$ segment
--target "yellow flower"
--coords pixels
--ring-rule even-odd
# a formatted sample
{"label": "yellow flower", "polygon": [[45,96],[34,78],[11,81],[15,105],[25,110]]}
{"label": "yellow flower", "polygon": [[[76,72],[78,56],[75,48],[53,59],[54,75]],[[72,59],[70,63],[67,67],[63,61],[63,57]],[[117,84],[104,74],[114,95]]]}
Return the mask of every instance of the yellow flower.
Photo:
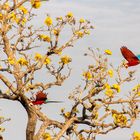
{"label": "yellow flower", "polygon": [[140,96],[140,84],[137,85],[132,89],[136,94]]}
{"label": "yellow flower", "polygon": [[114,93],[113,90],[108,87],[108,88],[105,89],[105,94],[110,97],[113,97]]}
{"label": "yellow flower", "polygon": [[52,140],[51,135],[50,134],[46,132],[46,133],[43,134],[42,137],[43,140]]}
{"label": "yellow flower", "polygon": [[113,113],[112,116],[114,120],[114,123],[117,125],[122,126],[126,126],[127,122],[127,117],[125,115],[118,113]]}
{"label": "yellow flower", "polygon": [[82,18],[78,21],[81,23],[85,23],[85,19]]}
{"label": "yellow flower", "polygon": [[69,56],[65,55],[66,56],[61,57],[61,59],[60,63],[67,64],[71,62],[72,60]]}
{"label": "yellow flower", "polygon": [[83,75],[85,78],[85,79],[90,80],[92,78],[92,74],[88,71],[86,72],[84,72]]}
{"label": "yellow flower", "polygon": [[132,135],[133,135],[133,140],[140,140],[140,133],[136,131],[134,131]]}
{"label": "yellow flower", "polygon": [[36,8],[40,8],[41,4],[40,0],[31,0],[31,3],[32,7],[38,9]]}
{"label": "yellow flower", "polygon": [[8,58],[8,62],[12,65],[16,64],[15,63],[14,59],[10,58]]}
{"label": "yellow flower", "polygon": [[90,35],[90,31],[88,30],[84,30],[84,33],[88,35]]}
{"label": "yellow flower", "polygon": [[9,17],[11,20],[15,20],[16,18],[16,14],[13,12],[11,12],[9,16]]}
{"label": "yellow flower", "polygon": [[116,84],[113,84],[112,87],[114,89],[119,93],[120,91],[120,85]]}
{"label": "yellow flower", "polygon": [[3,16],[1,12],[0,14],[0,20],[4,19],[3,18]]}
{"label": "yellow flower", "polygon": [[61,17],[57,17],[56,20],[62,21],[63,19],[63,17],[59,16]]}
{"label": "yellow flower", "polygon": [[45,20],[45,24],[48,26],[50,26],[54,23],[53,22],[52,18],[48,16]]}
{"label": "yellow flower", "polygon": [[16,18],[14,19],[17,24],[21,23],[20,22],[20,19],[18,18]]}
{"label": "yellow flower", "polygon": [[43,40],[43,41],[50,42],[51,40],[49,36],[42,34],[43,35],[39,35],[39,38]]}
{"label": "yellow flower", "polygon": [[59,30],[55,29],[54,28],[53,32],[55,36],[58,36],[59,34]]}
{"label": "yellow flower", "polygon": [[136,91],[140,90],[140,84],[137,85],[131,90]]}
{"label": "yellow flower", "polygon": [[112,51],[108,49],[106,51],[105,49],[105,54],[110,55],[112,55]]}
{"label": "yellow flower", "polygon": [[24,18],[22,18],[20,23],[23,25],[27,22],[27,20],[24,16]]}
{"label": "yellow flower", "polygon": [[54,53],[60,55],[62,54],[62,50],[60,49],[56,49],[55,48]]}
{"label": "yellow flower", "polygon": [[4,11],[5,10],[8,10],[10,7],[8,2],[6,2],[3,6]]}
{"label": "yellow flower", "polygon": [[113,70],[108,70],[108,74],[112,79],[113,75],[114,75]]}
{"label": "yellow flower", "polygon": [[109,89],[110,89],[110,85],[107,83],[105,83],[104,86],[104,88]]}
{"label": "yellow flower", "polygon": [[81,134],[79,134],[78,137],[79,140],[85,140],[84,136]]}
{"label": "yellow flower", "polygon": [[49,64],[51,63],[51,59],[48,57],[47,57],[44,62],[44,64],[48,65]]}
{"label": "yellow flower", "polygon": [[66,16],[66,17],[70,18],[73,17],[73,13],[72,12],[68,12]]}
{"label": "yellow flower", "polygon": [[77,31],[76,34],[79,38],[82,38],[84,34],[83,32],[79,31]]}
{"label": "yellow flower", "polygon": [[38,53],[36,53],[34,58],[35,58],[36,61],[40,61],[42,59],[42,55]]}
{"label": "yellow flower", "polygon": [[28,11],[24,6],[20,6],[19,9],[24,13],[22,14],[27,14],[28,12]]}
{"label": "yellow flower", "polygon": [[5,130],[6,129],[0,126],[0,132],[4,132]]}
{"label": "yellow flower", "polygon": [[64,116],[67,118],[71,117],[70,116],[70,112],[66,112],[65,114],[64,112]]}
{"label": "yellow flower", "polygon": [[76,108],[74,108],[73,111],[73,113],[79,113],[79,110]]}
{"label": "yellow flower", "polygon": [[28,61],[24,58],[22,57],[18,59],[20,60],[16,61],[22,66],[27,66],[28,65]]}

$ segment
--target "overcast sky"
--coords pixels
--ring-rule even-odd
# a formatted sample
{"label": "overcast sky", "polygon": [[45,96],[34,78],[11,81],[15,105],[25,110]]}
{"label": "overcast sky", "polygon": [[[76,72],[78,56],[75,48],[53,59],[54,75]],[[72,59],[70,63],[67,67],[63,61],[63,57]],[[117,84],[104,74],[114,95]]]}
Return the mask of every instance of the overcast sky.
{"label": "overcast sky", "polygon": [[[102,51],[106,49],[111,49],[113,53],[111,57],[112,62],[116,67],[121,62],[123,58],[120,52],[120,47],[124,45],[131,49],[135,53],[140,53],[140,0],[50,0],[50,2],[44,2],[40,13],[37,13],[40,15],[40,19],[37,19],[36,22],[37,26],[39,26],[40,22],[44,21],[45,13],[49,13],[53,17],[62,15],[63,16],[70,11],[75,15],[78,19],[82,17],[91,21],[95,27],[93,31],[90,36],[82,40],[75,44],[75,48],[69,51],[66,51],[68,54],[73,56],[73,71],[72,73],[73,77],[66,81],[63,88],[56,88],[51,90],[50,92],[55,94],[51,94],[50,97],[51,99],[60,100],[65,100],[64,97],[66,98],[68,94],[74,87],[74,86],[79,84],[78,82],[81,78],[80,73],[85,69],[88,62],[83,55],[87,50],[88,47],[96,48],[100,48]],[[22,132],[25,131],[25,124],[27,120],[25,112],[23,108],[19,103],[10,101],[6,101],[0,100],[0,110],[1,108],[0,115],[1,114],[7,117],[11,117],[12,120],[9,122],[7,122],[3,125],[6,127],[6,131],[4,133],[4,140],[25,140],[25,133]],[[135,130],[140,131],[140,127],[135,123],[134,127],[130,130],[128,129],[118,130],[110,133],[105,136],[99,136],[96,140],[115,140],[122,139],[127,140],[130,138],[130,134]],[[64,104],[56,105],[43,105],[43,111],[47,113],[49,117],[57,118],[57,110],[65,105],[70,107],[71,103]],[[129,69],[136,69],[138,75],[140,72],[140,66],[138,66]],[[137,76],[137,79],[135,83],[132,83],[133,85],[140,81],[139,80],[140,76]],[[56,96],[56,90],[58,92],[58,96]]]}

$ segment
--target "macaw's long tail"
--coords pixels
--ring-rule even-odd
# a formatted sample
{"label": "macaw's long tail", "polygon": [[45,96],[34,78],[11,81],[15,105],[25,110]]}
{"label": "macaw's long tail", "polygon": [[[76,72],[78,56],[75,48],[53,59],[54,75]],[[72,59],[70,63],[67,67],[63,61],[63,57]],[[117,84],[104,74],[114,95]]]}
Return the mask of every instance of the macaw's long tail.
{"label": "macaw's long tail", "polygon": [[45,103],[63,103],[63,101],[50,101],[46,100]]}
{"label": "macaw's long tail", "polygon": [[140,54],[136,56],[138,57],[137,58],[140,60]]}

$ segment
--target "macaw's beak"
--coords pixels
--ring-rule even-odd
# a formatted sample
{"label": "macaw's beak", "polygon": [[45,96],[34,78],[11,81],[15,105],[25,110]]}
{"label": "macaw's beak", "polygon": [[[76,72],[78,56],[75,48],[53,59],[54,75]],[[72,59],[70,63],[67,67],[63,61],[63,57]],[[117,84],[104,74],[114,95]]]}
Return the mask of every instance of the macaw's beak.
{"label": "macaw's beak", "polygon": [[49,100],[51,101],[47,100],[46,99],[45,103],[63,103],[63,101],[53,101]]}

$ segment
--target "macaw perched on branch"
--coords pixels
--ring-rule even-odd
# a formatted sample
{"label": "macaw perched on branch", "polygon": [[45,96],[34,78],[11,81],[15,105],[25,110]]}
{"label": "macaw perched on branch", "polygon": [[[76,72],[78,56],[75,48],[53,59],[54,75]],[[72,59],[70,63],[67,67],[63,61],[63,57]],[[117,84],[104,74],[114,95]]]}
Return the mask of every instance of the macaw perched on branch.
{"label": "macaw perched on branch", "polygon": [[40,105],[48,103],[61,103],[61,101],[48,101],[47,94],[43,93],[42,91],[38,91],[36,94],[35,100],[32,100],[32,103],[35,105]]}
{"label": "macaw perched on branch", "polygon": [[123,45],[120,49],[123,56],[123,57],[129,62],[125,64],[126,69],[127,68],[131,66],[134,66],[140,64],[140,55],[136,55],[126,47],[124,46]]}

